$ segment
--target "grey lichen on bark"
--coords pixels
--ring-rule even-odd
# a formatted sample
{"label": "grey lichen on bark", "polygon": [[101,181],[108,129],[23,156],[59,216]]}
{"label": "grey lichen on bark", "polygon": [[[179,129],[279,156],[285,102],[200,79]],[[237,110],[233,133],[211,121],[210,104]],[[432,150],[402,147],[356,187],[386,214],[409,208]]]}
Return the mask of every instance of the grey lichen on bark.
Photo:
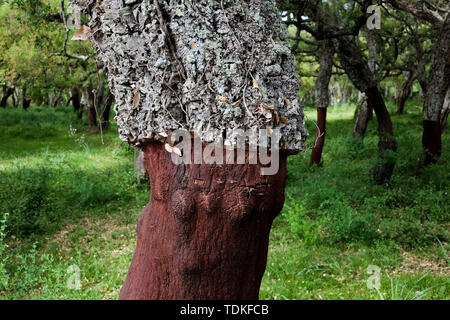
{"label": "grey lichen on bark", "polygon": [[109,83],[116,100],[116,118],[121,139],[135,146],[140,146],[152,141],[164,141],[174,130],[183,128],[198,134],[204,143],[210,143],[223,136],[230,138],[227,144],[236,144],[232,138],[238,130],[246,130],[258,128],[279,128],[281,132],[281,149],[291,152],[300,151],[307,136],[302,108],[298,96],[300,84],[296,74],[296,65],[287,42],[287,29],[280,18],[274,2],[270,0],[105,0],[101,1],[85,0],[73,0],[70,5],[89,15],[92,38],[99,57],[107,68]]}

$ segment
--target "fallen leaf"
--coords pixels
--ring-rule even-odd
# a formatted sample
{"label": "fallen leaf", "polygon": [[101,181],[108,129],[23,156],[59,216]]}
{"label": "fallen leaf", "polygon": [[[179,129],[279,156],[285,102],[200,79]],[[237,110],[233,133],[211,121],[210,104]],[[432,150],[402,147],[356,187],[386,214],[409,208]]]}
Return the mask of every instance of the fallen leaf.
{"label": "fallen leaf", "polygon": [[286,105],[290,105],[291,103],[291,101],[287,98],[284,99]]}
{"label": "fallen leaf", "polygon": [[79,40],[81,41],[90,40],[91,38],[90,28],[88,26],[82,25],[75,33],[71,39],[72,40]]}
{"label": "fallen leaf", "polygon": [[279,124],[280,120],[278,113],[275,109],[274,112],[276,119],[276,123]]}
{"label": "fallen leaf", "polygon": [[211,92],[215,93],[216,92],[211,86],[209,82],[208,83],[208,87]]}
{"label": "fallen leaf", "polygon": [[257,81],[255,80],[253,80],[253,87],[255,88],[259,88],[259,85]]}
{"label": "fallen leaf", "polygon": [[281,122],[285,124],[285,125],[289,125],[289,124],[288,120],[284,117],[280,117]]}
{"label": "fallen leaf", "polygon": [[232,104],[232,107],[236,107],[240,105],[242,102],[243,101],[242,98]]}
{"label": "fallen leaf", "polygon": [[269,110],[273,111],[274,109],[275,111],[275,106],[273,105],[263,105],[263,108]]}
{"label": "fallen leaf", "polygon": [[219,100],[222,102],[226,102],[227,100],[227,98],[223,96],[219,96]]}

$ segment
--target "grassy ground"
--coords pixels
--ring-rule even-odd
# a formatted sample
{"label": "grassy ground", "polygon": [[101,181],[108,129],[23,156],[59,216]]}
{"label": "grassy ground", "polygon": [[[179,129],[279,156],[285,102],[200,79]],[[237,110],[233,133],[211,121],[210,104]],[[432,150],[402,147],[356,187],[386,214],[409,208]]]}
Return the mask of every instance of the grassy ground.
{"label": "grassy ground", "polygon": [[[407,107],[408,113],[402,116],[393,115],[393,119],[399,144],[398,164],[389,186],[373,186],[368,173],[376,158],[377,143],[376,122],[371,122],[364,144],[356,144],[351,137],[354,106],[337,106],[330,109],[328,134],[322,167],[308,167],[310,151],[290,158],[286,205],[281,215],[276,219],[271,236],[269,259],[261,290],[261,299],[449,299],[450,271],[448,252],[450,204],[448,200],[450,147],[448,131],[444,136],[444,154],[439,164],[425,169],[420,168],[421,153],[420,144],[421,127],[420,104],[412,101]],[[133,174],[132,150],[118,140],[115,125],[105,133],[105,145],[100,144],[99,135],[87,133],[85,124],[79,122],[69,108],[32,108],[27,112],[12,109],[0,110],[0,221],[0,294],[0,299],[116,299],[131,260],[136,238],[135,227],[138,215],[150,197],[147,184],[136,184]],[[307,110],[308,119],[315,120],[315,111]],[[313,134],[314,124],[308,120],[308,128]],[[81,289],[76,290],[78,277]]]}

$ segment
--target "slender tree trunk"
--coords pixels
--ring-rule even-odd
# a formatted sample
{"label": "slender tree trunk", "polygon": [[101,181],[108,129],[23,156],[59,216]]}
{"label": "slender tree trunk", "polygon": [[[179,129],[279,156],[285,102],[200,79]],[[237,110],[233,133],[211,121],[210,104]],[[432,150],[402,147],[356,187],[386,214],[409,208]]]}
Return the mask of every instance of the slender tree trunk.
{"label": "slender tree trunk", "polygon": [[52,101],[51,104],[53,108],[57,107],[61,99],[62,92],[59,89],[55,94],[55,95],[51,101]]}
{"label": "slender tree trunk", "polygon": [[100,116],[102,124],[102,128],[104,129],[108,128],[109,124],[110,113],[112,105],[114,102],[114,97],[108,90],[104,103],[104,108]]}
{"label": "slender tree trunk", "polygon": [[397,145],[394,138],[393,127],[391,119],[383,98],[377,87],[367,89],[366,94],[368,98],[368,104],[371,105],[377,116],[379,136],[378,152],[379,156],[377,163],[372,170],[374,179],[377,184],[382,184],[388,181],[392,176],[396,161],[394,156],[389,152],[393,153],[397,151]]}
{"label": "slender tree trunk", "polygon": [[24,110],[26,110],[30,107],[31,103],[31,99],[28,99],[27,96],[27,89],[25,86],[22,90],[22,105]]}
{"label": "slender tree trunk", "polygon": [[[260,176],[260,165],[189,165],[185,164],[174,165],[162,143],[151,143],[144,147],[146,169],[149,175],[151,184],[151,199],[139,219],[137,228],[138,236],[137,244],[129,272],[120,293],[119,299],[184,299],[193,300],[216,299],[220,300],[239,299],[251,300],[258,299],[260,285],[267,261],[268,241],[271,226],[274,219],[283,207],[286,176],[286,155],[280,155],[280,172],[273,176]],[[218,248],[217,244],[226,244]]]}
{"label": "slender tree trunk", "polygon": [[315,138],[315,143],[314,147],[312,151],[310,162],[311,165],[316,164],[321,164],[322,160],[322,156],[323,150],[325,144],[326,128],[326,124],[327,108],[317,108],[317,113],[318,117]]}
{"label": "slender tree trunk", "polygon": [[446,96],[450,86],[450,13],[439,33],[439,38],[434,51],[429,83],[425,98],[424,108],[423,123],[424,128],[422,142],[425,153],[425,165],[437,162],[441,156],[442,150],[442,139],[441,134],[442,130],[441,123],[442,112]]}
{"label": "slender tree trunk", "polygon": [[355,124],[353,132],[353,137],[358,140],[362,139],[365,135],[369,121],[373,112],[369,107],[368,100],[367,102],[367,97],[364,95],[362,100],[357,108],[355,118]]}
{"label": "slender tree trunk", "polygon": [[326,122],[327,108],[330,102],[329,84],[332,74],[334,50],[331,41],[324,41],[321,46],[320,53],[320,71],[315,85],[316,93],[316,101],[318,118],[315,139],[315,145],[312,151],[310,162],[311,165],[316,164],[320,164],[322,160],[322,154],[325,142],[326,130]]}
{"label": "slender tree trunk", "polygon": [[398,93],[397,100],[397,113],[399,114],[403,114],[404,112],[405,103],[411,95],[411,93],[415,78],[415,76],[414,72],[410,71],[409,71],[405,73],[405,81],[404,81],[400,90]]}
{"label": "slender tree trunk", "polygon": [[16,91],[15,89],[12,95],[11,94],[12,104],[14,108],[17,108],[19,101],[18,101],[19,99],[17,95],[16,96]]}
{"label": "slender tree trunk", "polygon": [[4,108],[6,107],[8,98],[13,94],[14,90],[14,88],[12,88],[4,86],[3,90],[3,94],[2,98],[0,102],[0,107]]}
{"label": "slender tree trunk", "polygon": [[78,89],[74,88],[72,89],[71,90],[71,96],[72,94],[71,101],[73,106],[74,112],[78,113],[77,114],[77,116],[80,120],[82,118],[83,110],[81,106],[80,95],[80,93]]}
{"label": "slender tree trunk", "polygon": [[344,102],[344,96],[342,91],[341,86],[339,82],[337,82],[336,85],[336,89],[338,101],[339,104],[343,104]]}
{"label": "slender tree trunk", "polygon": [[89,131],[93,132],[98,130],[96,115],[94,103],[94,95],[92,89],[92,85],[89,85],[83,88],[83,95],[82,99],[86,112],[89,130]]}
{"label": "slender tree trunk", "polygon": [[354,39],[347,37],[338,38],[333,40],[337,52],[342,65],[353,84],[361,91],[365,92],[367,99],[367,105],[369,112],[375,111],[377,116],[379,137],[378,160],[372,171],[373,178],[376,184],[382,184],[386,182],[391,178],[395,165],[395,157],[390,152],[396,152],[397,148],[396,142],[393,133],[393,128],[391,119],[383,98],[379,90],[375,76],[369,65],[361,54],[354,40]]}
{"label": "slender tree trunk", "polygon": [[[290,48],[280,35],[287,31],[278,14],[276,4],[273,0],[227,1],[118,1],[114,0],[94,1],[73,0],[90,18],[91,40],[108,74],[108,80],[115,97],[120,139],[142,149],[151,183],[151,199],[138,221],[138,238],[135,253],[125,282],[120,293],[120,299],[257,299],[266,263],[270,228],[273,220],[283,207],[287,155],[301,151],[307,135],[298,94],[300,84],[295,72],[295,62],[290,53]],[[246,164],[215,165],[205,163],[175,165],[171,159],[171,134],[181,128],[197,134],[201,141],[208,143],[243,130],[261,130],[263,138],[272,133],[281,132],[280,143],[270,150],[282,149],[278,172],[271,176],[262,175],[263,165],[252,164],[247,154]],[[231,148],[234,144],[232,137],[226,137],[224,144]],[[268,56],[276,65],[267,65]],[[275,144],[277,139],[273,136],[270,144]]]}

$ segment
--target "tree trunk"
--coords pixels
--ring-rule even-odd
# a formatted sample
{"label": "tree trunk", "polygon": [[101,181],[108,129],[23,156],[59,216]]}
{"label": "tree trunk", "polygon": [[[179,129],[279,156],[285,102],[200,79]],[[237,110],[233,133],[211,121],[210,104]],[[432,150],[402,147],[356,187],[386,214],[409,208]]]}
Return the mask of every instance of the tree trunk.
{"label": "tree trunk", "polygon": [[59,89],[55,94],[55,95],[51,101],[51,106],[55,108],[56,107],[57,107],[60,101],[62,93]]}
{"label": "tree trunk", "polygon": [[[115,98],[117,121],[120,139],[144,150],[146,167],[151,183],[151,199],[138,221],[138,240],[132,263],[120,295],[120,299],[256,299],[266,263],[269,234],[272,222],[283,206],[287,155],[301,151],[307,135],[304,125],[304,118],[298,95],[300,83],[295,72],[296,65],[286,38],[287,30],[279,15],[275,2],[271,0],[223,1],[120,1],[112,0],[94,1],[72,0],[88,15],[92,41],[108,76],[108,84]],[[251,164],[248,158],[246,164],[185,164],[175,165],[166,149],[171,150],[170,138],[179,128],[194,133],[205,145],[225,137],[224,145],[232,149],[240,132],[259,130],[264,138],[278,131],[280,138],[271,137],[271,144],[280,141],[273,148],[282,150],[279,172],[270,177],[261,174],[262,165]]]}
{"label": "tree trunk", "polygon": [[381,94],[377,87],[367,89],[366,94],[368,98],[368,104],[371,105],[377,117],[379,134],[378,155],[378,159],[377,163],[372,170],[374,179],[377,184],[382,184],[388,181],[392,176],[396,161],[394,156],[388,152],[397,152],[397,145],[394,138],[392,122],[388,111]]}
{"label": "tree trunk", "polygon": [[353,132],[353,137],[358,140],[361,140],[365,135],[370,118],[373,113],[372,109],[369,109],[369,105],[367,99],[367,98],[364,94],[363,100],[362,100],[357,108],[355,118],[355,124]]}
{"label": "tree trunk", "polygon": [[72,95],[71,100],[73,107],[75,113],[76,111],[78,119],[82,119],[83,109],[81,105],[80,97],[80,93],[78,89],[73,88],[72,90],[71,88],[71,95]]}
{"label": "tree trunk", "polygon": [[89,130],[89,131],[93,132],[98,130],[96,115],[96,113],[94,103],[94,96],[93,92],[92,85],[88,85],[88,86],[83,88],[83,94],[82,99],[86,112]]}
{"label": "tree trunk", "polygon": [[327,108],[317,108],[317,113],[318,117],[315,138],[315,143],[314,147],[312,151],[310,162],[311,165],[316,164],[321,164],[322,160],[322,155],[325,142],[326,130],[326,124]]}
{"label": "tree trunk", "polygon": [[174,165],[169,154],[161,143],[151,143],[144,147],[146,169],[149,175],[151,184],[151,200],[139,218],[137,229],[138,235],[137,244],[129,272],[120,293],[119,299],[180,299],[195,300],[216,299],[220,300],[239,299],[251,300],[258,299],[260,283],[264,273],[267,259],[269,233],[274,219],[283,207],[286,176],[286,155],[281,155],[279,173],[273,176],[260,176],[260,165],[226,165],[186,164]]}
{"label": "tree trunk", "polygon": [[383,98],[378,87],[376,78],[374,74],[360,52],[353,38],[347,37],[338,38],[333,40],[337,52],[342,65],[350,79],[357,88],[365,93],[367,97],[367,107],[370,113],[374,110],[377,116],[379,137],[378,160],[372,171],[373,178],[376,184],[383,184],[391,178],[395,165],[395,157],[389,153],[397,150],[396,142],[393,135],[393,128],[391,119]]}
{"label": "tree trunk", "polygon": [[331,41],[324,41],[321,46],[320,55],[320,68],[318,77],[315,84],[316,94],[316,101],[318,118],[315,139],[315,144],[311,155],[310,164],[320,164],[322,159],[322,154],[325,142],[326,128],[326,122],[327,108],[330,102],[329,84],[332,74],[334,50]]}
{"label": "tree trunk", "polygon": [[14,90],[14,88],[12,88],[4,86],[3,89],[3,94],[2,98],[0,102],[0,107],[4,108],[6,107],[8,98],[13,94]]}
{"label": "tree trunk", "polygon": [[17,100],[19,100],[17,95],[16,94],[16,90],[14,90],[13,94],[11,96],[12,102],[12,106],[15,108],[17,108],[19,101]]}
{"label": "tree trunk", "polygon": [[442,152],[441,122],[442,112],[447,92],[450,86],[450,14],[448,14],[444,24],[441,29],[439,34],[439,38],[433,53],[432,66],[430,72],[430,79],[425,97],[423,121],[424,130],[422,140],[423,147],[425,151],[425,165],[438,162]]}
{"label": "tree trunk", "polygon": [[403,114],[404,112],[404,107],[407,100],[410,97],[415,78],[414,72],[410,71],[409,71],[405,73],[405,79],[399,92],[398,91],[397,102],[397,113],[399,114]]}
{"label": "tree trunk", "polygon": [[22,105],[24,110],[26,110],[30,107],[31,103],[31,99],[28,99],[26,93],[27,95],[27,88],[23,88],[22,91]]}

